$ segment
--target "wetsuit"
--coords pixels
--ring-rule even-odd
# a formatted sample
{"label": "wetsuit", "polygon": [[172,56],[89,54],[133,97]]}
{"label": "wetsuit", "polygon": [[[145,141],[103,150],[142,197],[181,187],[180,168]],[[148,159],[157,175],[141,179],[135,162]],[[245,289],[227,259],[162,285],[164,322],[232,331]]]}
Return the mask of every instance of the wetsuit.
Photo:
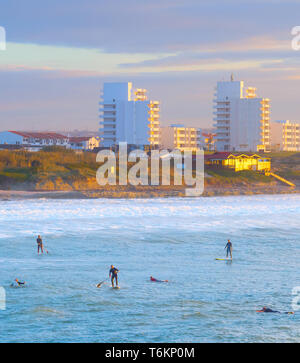
{"label": "wetsuit", "polygon": [[111,274],[111,279],[112,285],[114,288],[114,279],[116,282],[116,286],[118,286],[118,274],[119,270],[118,269],[114,267],[115,268],[111,268],[109,272],[110,276]]}
{"label": "wetsuit", "polygon": [[37,239],[38,249],[38,255],[40,250],[41,249],[42,254],[43,252],[43,242],[41,238],[39,238]]}
{"label": "wetsuit", "polygon": [[168,280],[163,280],[165,281],[161,280],[158,280],[154,278],[151,276],[150,279],[152,282],[168,282]]}
{"label": "wetsuit", "polygon": [[12,287],[16,287],[14,288],[20,287],[25,285],[25,282],[13,281],[15,282],[10,285]]}
{"label": "wetsuit", "polygon": [[230,242],[228,242],[225,247],[226,251],[226,253],[227,259],[230,254],[231,259],[232,257],[232,243]]}
{"label": "wetsuit", "polygon": [[287,312],[281,313],[283,312],[273,310],[269,308],[262,308],[264,309],[258,311],[256,312],[263,313],[271,313],[286,314],[295,314],[292,312]]}

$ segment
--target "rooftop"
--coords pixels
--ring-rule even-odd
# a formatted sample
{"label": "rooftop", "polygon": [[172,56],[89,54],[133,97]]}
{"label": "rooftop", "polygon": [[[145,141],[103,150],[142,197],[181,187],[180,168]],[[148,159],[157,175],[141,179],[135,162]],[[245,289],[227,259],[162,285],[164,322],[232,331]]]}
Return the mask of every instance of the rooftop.
{"label": "rooftop", "polygon": [[43,139],[67,139],[68,137],[57,133],[47,132],[32,132],[14,131],[7,131],[17,135],[28,138]]}

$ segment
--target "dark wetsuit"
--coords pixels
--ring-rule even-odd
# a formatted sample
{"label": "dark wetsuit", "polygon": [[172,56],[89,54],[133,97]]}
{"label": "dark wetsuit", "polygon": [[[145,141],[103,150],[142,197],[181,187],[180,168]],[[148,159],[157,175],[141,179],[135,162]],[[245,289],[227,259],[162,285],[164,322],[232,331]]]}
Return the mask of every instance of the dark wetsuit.
{"label": "dark wetsuit", "polygon": [[232,257],[232,243],[230,242],[228,242],[225,247],[227,255],[227,259],[230,254],[231,259]]}
{"label": "dark wetsuit", "polygon": [[109,272],[110,276],[111,274],[111,279],[112,285],[114,288],[114,279],[116,282],[116,286],[118,286],[118,274],[119,270],[118,269],[114,267],[115,268],[111,268]]}
{"label": "dark wetsuit", "polygon": [[39,238],[37,239],[38,249],[38,254],[40,250],[41,249],[42,254],[43,252],[43,242],[41,238]]}
{"label": "dark wetsuit", "polygon": [[264,308],[261,310],[256,312],[263,313],[271,313],[286,314],[295,314],[292,312],[283,312],[283,313],[279,311],[276,311],[269,308]]}
{"label": "dark wetsuit", "polygon": [[14,281],[15,282],[10,285],[12,287],[20,287],[25,285],[25,282]]}
{"label": "dark wetsuit", "polygon": [[164,282],[168,282],[168,280],[164,280],[163,282],[163,280],[159,280],[155,278],[154,279],[151,275],[150,280],[150,281],[154,282],[158,282],[163,283]]}

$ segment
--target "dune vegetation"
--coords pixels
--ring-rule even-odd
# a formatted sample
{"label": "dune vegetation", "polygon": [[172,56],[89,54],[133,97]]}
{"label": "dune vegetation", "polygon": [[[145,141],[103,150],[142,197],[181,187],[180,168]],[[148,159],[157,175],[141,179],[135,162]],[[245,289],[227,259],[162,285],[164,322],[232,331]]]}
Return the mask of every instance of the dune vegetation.
{"label": "dune vegetation", "polygon": [[[79,153],[61,148],[54,147],[35,152],[0,150],[0,189],[6,191],[12,190],[23,191],[53,192],[58,191],[69,192],[73,191],[84,192],[86,196],[93,197],[107,196],[111,197],[160,196],[179,196],[184,195],[185,186],[121,186],[98,186],[96,179],[96,173],[100,165],[96,160],[96,154],[91,152],[83,152]],[[282,185],[272,178],[253,171],[243,171],[237,173],[229,169],[211,168],[205,167],[205,195],[237,194],[250,194],[258,190],[275,192],[278,188],[282,189]],[[300,183],[300,153],[271,153],[273,169],[282,176],[296,183]],[[171,167],[171,176],[174,171]]]}

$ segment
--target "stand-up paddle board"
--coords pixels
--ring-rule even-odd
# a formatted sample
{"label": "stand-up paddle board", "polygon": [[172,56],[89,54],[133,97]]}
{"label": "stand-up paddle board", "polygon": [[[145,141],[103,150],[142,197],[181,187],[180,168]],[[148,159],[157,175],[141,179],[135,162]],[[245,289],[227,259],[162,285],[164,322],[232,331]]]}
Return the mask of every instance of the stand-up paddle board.
{"label": "stand-up paddle board", "polygon": [[116,287],[112,287],[112,289],[116,289],[117,290],[121,288],[118,286],[114,286]]}
{"label": "stand-up paddle board", "polygon": [[224,259],[220,258],[216,258],[217,261],[232,261],[232,259],[226,258]]}

